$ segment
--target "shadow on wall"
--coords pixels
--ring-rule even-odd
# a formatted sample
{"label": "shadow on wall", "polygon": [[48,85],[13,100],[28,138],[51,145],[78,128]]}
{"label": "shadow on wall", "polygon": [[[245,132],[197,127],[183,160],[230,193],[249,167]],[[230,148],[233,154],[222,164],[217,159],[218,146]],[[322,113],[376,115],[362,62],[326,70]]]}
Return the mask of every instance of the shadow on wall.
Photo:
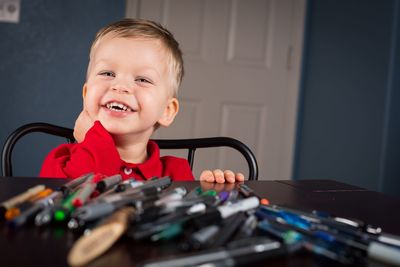
{"label": "shadow on wall", "polygon": [[[0,45],[0,78],[1,82],[0,97],[4,111],[0,113],[0,121],[5,122],[0,130],[0,143],[3,144],[7,136],[20,125],[31,122],[48,122],[69,127],[73,127],[75,119],[79,113],[82,105],[81,92],[85,77],[90,45],[97,31],[106,24],[123,18],[125,13],[125,1],[120,0],[116,1],[98,0],[77,1],[43,0],[21,1],[20,23],[0,23],[1,40]],[[22,176],[38,174],[43,157],[55,144],[53,140],[38,140],[38,136],[24,141],[16,147],[15,160],[20,167],[16,167],[15,176]]]}

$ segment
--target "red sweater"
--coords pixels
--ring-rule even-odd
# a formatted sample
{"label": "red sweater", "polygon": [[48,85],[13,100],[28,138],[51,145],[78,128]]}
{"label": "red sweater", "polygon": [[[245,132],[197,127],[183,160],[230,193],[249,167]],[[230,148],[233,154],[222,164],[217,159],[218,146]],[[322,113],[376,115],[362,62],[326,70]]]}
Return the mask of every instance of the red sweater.
{"label": "red sweater", "polygon": [[143,180],[155,177],[170,176],[174,181],[195,180],[190,168],[186,159],[170,156],[166,156],[160,157],[160,153],[159,148],[155,142],[149,141],[147,147],[147,151],[149,156],[148,160],[143,163],[135,164],[126,162],[121,159],[111,136],[105,129],[100,122],[96,121],[93,127],[87,133],[83,142],[71,144],[63,144],[52,150],[45,159],[40,174],[41,177],[63,178],[75,178],[90,172],[103,174],[109,176],[119,174],[125,179],[132,178]]}

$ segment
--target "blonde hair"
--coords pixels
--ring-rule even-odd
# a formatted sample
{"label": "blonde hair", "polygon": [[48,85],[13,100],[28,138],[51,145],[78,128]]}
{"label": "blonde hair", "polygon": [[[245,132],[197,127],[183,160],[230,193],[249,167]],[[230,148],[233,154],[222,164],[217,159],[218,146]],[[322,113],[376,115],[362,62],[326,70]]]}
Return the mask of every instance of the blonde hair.
{"label": "blonde hair", "polygon": [[168,52],[168,62],[171,75],[173,75],[172,83],[173,93],[176,97],[184,74],[183,59],[179,44],[175,39],[172,33],[159,24],[153,21],[141,19],[125,19],[113,23],[101,29],[97,34],[92,44],[90,51],[90,60],[92,57],[92,53],[101,41],[106,35],[111,33],[115,34],[115,37],[120,37],[124,38],[129,37],[136,37],[154,39],[160,40]]}

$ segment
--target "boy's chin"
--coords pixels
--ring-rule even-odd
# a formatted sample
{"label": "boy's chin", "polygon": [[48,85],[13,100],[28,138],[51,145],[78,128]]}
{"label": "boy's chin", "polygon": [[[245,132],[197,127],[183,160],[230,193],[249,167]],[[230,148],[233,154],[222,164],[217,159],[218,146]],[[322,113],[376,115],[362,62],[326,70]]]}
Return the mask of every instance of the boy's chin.
{"label": "boy's chin", "polygon": [[[103,126],[106,130],[109,133],[113,136],[123,136],[133,134],[135,134],[136,131],[131,127],[127,127],[127,125],[125,124],[119,124],[113,123],[101,122]],[[150,132],[154,132],[154,130]]]}

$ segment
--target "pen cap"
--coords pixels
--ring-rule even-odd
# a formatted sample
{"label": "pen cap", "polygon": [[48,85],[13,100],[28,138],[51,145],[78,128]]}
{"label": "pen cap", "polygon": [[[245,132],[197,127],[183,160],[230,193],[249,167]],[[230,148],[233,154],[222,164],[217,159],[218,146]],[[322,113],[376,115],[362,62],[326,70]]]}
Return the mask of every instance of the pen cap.
{"label": "pen cap", "polygon": [[217,208],[221,214],[221,217],[224,218],[231,216],[231,215],[240,211],[245,211],[253,209],[258,207],[259,205],[259,200],[258,198],[253,196],[239,201],[230,205],[226,206],[221,206],[217,207]]}
{"label": "pen cap", "polygon": [[110,176],[105,178],[97,183],[96,188],[99,192],[103,192],[116,185],[122,180],[122,176],[118,174],[116,175]]}
{"label": "pen cap", "polygon": [[88,173],[72,180],[66,183],[60,187],[60,191],[63,192],[64,195],[66,195],[72,190],[83,183],[90,178],[94,176],[94,174],[92,173]]}
{"label": "pen cap", "polygon": [[101,218],[110,214],[114,211],[114,207],[112,204],[105,202],[97,202],[92,204],[91,204],[81,207],[77,209],[72,213],[71,217],[76,218],[83,221],[89,221]]}

